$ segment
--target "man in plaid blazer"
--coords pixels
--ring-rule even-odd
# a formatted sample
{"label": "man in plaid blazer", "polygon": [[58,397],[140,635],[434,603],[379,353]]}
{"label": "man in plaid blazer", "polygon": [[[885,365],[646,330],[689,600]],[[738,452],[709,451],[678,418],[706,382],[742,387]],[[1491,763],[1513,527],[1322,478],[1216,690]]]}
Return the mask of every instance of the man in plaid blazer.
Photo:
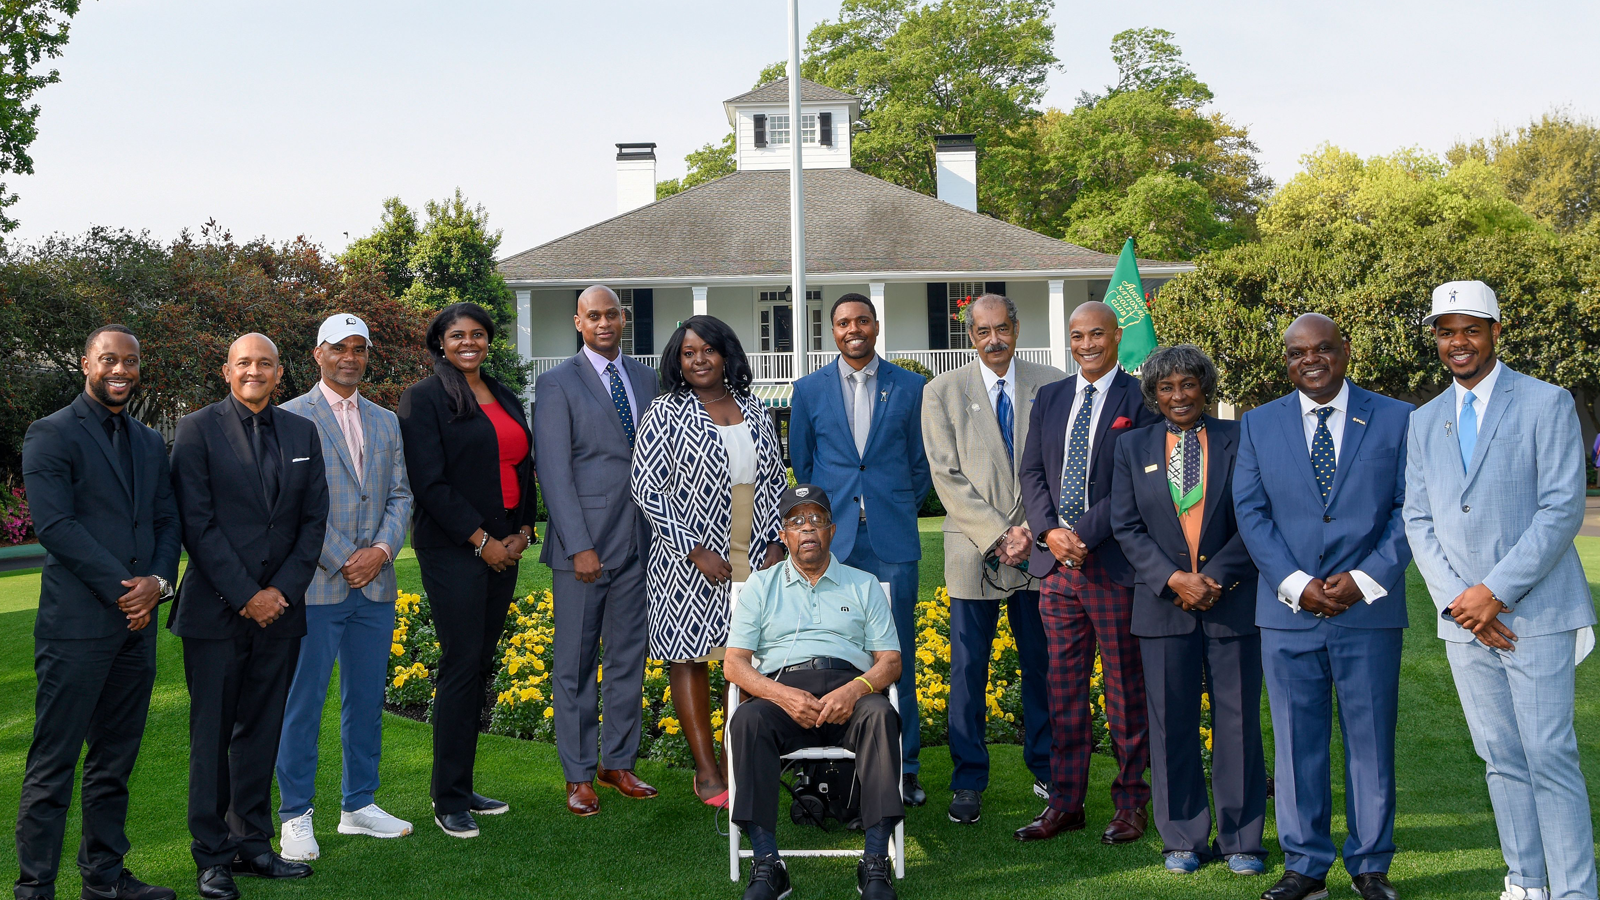
{"label": "man in plaid blazer", "polygon": [[393,638],[397,588],[393,559],[404,543],[412,502],[396,414],[360,396],[357,389],[365,371],[371,343],[367,325],[355,315],[335,314],[322,323],[314,353],[322,378],[309,392],[283,403],[279,409],[313,421],[320,435],[329,494],[329,511],[321,558],[306,596],[306,632],[288,698],[276,769],[279,784],[282,856],[291,860],[311,860],[320,855],[311,825],[319,728],[333,664],[340,663],[341,741],[343,756],[342,809],[338,832],[392,838],[411,833],[411,824],[389,815],[375,804],[388,659]]}

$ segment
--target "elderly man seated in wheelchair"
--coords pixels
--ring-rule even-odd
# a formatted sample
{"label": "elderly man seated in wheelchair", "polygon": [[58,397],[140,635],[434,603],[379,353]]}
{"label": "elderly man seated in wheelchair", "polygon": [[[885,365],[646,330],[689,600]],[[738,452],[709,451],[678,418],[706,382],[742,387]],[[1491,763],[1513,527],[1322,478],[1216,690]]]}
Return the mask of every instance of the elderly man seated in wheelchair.
{"label": "elderly man seated in wheelchair", "polygon": [[829,552],[834,530],[828,496],[815,485],[798,485],[786,491],[779,502],[783,541],[790,555],[787,561],[750,575],[732,614],[723,672],[748,698],[735,711],[727,732],[735,789],[730,818],[748,834],[753,852],[752,873],[743,900],[777,900],[790,892],[790,879],[775,842],[782,756],[803,748],[840,746],[854,753],[866,847],[856,873],[863,900],[893,900],[895,895],[888,849],[896,824],[903,817],[899,716],[882,691],[897,680],[901,670],[900,645],[888,600],[874,575],[844,565]]}

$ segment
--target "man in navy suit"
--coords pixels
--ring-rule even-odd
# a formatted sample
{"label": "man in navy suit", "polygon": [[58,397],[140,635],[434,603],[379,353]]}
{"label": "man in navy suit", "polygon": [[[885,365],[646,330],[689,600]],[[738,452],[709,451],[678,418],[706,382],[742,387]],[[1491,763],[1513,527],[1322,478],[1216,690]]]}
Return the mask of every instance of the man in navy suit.
{"label": "man in navy suit", "polygon": [[1287,372],[1297,391],[1244,415],[1233,487],[1239,528],[1259,570],[1257,616],[1275,736],[1277,824],[1286,870],[1282,879],[1261,896],[1266,900],[1303,900],[1326,896],[1325,877],[1335,857],[1331,833],[1330,743],[1333,696],[1337,696],[1346,763],[1347,838],[1342,853],[1357,892],[1367,900],[1393,900],[1397,895],[1385,876],[1394,852],[1394,748],[1403,629],[1407,626],[1404,576],[1411,557],[1403,520],[1407,428],[1412,406],[1362,389],[1344,379],[1351,348],[1336,324],[1324,315],[1306,314],[1284,332]]}
{"label": "man in navy suit", "polygon": [[1146,699],[1138,640],[1130,633],[1134,574],[1112,534],[1111,501],[1116,440],[1131,430],[1162,421],[1143,401],[1140,382],[1117,365],[1121,333],[1115,312],[1105,304],[1094,300],[1077,306],[1068,322],[1071,351],[1080,368],[1077,374],[1041,388],[1034,401],[1020,472],[1028,522],[1036,538],[1028,570],[1042,581],[1040,611],[1049,646],[1049,684],[1052,721],[1051,784],[1048,808],[1014,835],[1020,841],[1042,840],[1086,826],[1084,807],[1092,742],[1091,680],[1096,643],[1102,658],[1107,718],[1119,769],[1112,790],[1116,813],[1101,836],[1104,843],[1124,843],[1141,838],[1148,826],[1149,786],[1143,776],[1149,762]]}
{"label": "man in navy suit", "polygon": [[124,412],[140,381],[140,343],[124,325],[106,325],[90,333],[81,362],[86,386],[70,405],[29,425],[21,453],[28,500],[40,543],[47,552],[35,625],[36,719],[22,786],[16,832],[19,875],[14,888],[16,898],[53,898],[76,766],[83,756],[82,831],[78,860],[85,897],[167,900],[177,895],[172,889],[143,884],[123,866],[130,846],[124,829],[129,800],[128,780],[138,754],[156,674],[156,629],[148,628],[158,602],[171,597],[180,551],[179,522],[162,437]]}
{"label": "man in navy suit", "polygon": [[916,517],[932,484],[921,431],[923,378],[876,356],[875,350],[880,324],[871,300],[858,293],[846,293],[836,300],[829,315],[840,356],[836,365],[828,365],[794,383],[789,443],[792,466],[797,482],[820,485],[835,503],[833,553],[848,566],[870,572],[891,586],[890,598],[905,664],[898,680],[902,734],[903,792],[907,805],[920,806],[927,798],[918,781],[920,735],[915,686],[915,614],[921,546]]}

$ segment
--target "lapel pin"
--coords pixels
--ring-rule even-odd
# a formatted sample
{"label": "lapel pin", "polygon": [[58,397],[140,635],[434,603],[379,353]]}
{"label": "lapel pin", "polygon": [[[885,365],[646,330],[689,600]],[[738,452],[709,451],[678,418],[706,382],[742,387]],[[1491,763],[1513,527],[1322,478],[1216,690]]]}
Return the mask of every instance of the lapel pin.
{"label": "lapel pin", "polygon": [[887,396],[887,389],[880,391],[880,402],[886,402]]}
{"label": "lapel pin", "polygon": [[1352,421],[1357,424],[1363,425],[1364,427],[1368,423],[1360,418],[1352,417]]}
{"label": "lapel pin", "polygon": [[1147,465],[1144,469],[1144,472],[1147,473],[1155,472],[1158,468],[1158,464]]}
{"label": "lapel pin", "polygon": [[1452,434],[1452,423],[1447,420],[1444,424],[1444,429],[1447,436]]}

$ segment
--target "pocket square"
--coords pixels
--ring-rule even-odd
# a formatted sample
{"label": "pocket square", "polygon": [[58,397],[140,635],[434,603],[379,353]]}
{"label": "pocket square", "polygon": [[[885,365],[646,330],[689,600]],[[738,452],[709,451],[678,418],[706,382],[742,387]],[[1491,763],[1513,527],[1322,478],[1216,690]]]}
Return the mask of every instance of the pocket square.
{"label": "pocket square", "polygon": [[1130,428],[1133,423],[1131,419],[1125,416],[1118,416],[1113,422],[1111,426],[1113,430]]}
{"label": "pocket square", "polygon": [[310,457],[301,457],[299,458],[295,458],[290,461],[295,462],[310,461]]}

